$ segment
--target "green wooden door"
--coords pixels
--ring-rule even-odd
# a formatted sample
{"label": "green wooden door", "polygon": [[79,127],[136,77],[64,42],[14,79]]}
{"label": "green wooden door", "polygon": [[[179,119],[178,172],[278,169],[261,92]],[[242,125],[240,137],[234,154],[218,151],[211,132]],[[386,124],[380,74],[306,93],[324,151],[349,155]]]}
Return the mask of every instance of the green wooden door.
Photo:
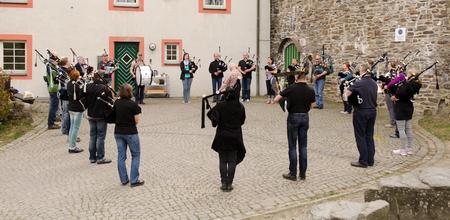
{"label": "green wooden door", "polygon": [[135,87],[135,84],[130,72],[130,68],[133,60],[137,58],[139,47],[139,43],[133,42],[116,42],[114,46],[115,47],[114,52],[115,56],[115,60],[119,63],[119,68],[115,74],[115,90],[118,91],[121,85],[127,83]]}
{"label": "green wooden door", "polygon": [[301,52],[297,51],[297,46],[296,48],[295,44],[291,43],[285,48],[284,55],[284,66],[286,71],[287,69],[287,68],[291,63],[293,58],[296,58],[299,62],[299,63],[301,62],[300,57],[300,53]]}

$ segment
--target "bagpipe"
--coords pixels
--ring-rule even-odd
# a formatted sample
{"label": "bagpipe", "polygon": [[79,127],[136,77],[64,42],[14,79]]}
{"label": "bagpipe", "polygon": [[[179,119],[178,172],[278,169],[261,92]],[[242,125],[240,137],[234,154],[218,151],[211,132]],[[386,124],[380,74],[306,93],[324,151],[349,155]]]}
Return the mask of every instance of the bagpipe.
{"label": "bagpipe", "polygon": [[[35,67],[37,67],[37,59],[38,59],[49,69],[45,71],[50,71],[50,73],[48,73],[50,77],[44,76],[44,81],[48,83],[51,87],[53,83],[54,86],[55,81],[59,82],[61,84],[65,84],[70,81],[68,74],[64,71],[61,70],[57,63],[60,61],[60,58],[53,53],[48,49],[46,50],[49,58],[45,58],[43,54],[41,53],[36,49],[35,48],[36,58],[35,63]],[[54,78],[52,72],[56,72],[56,76]],[[56,63],[54,63],[49,60],[52,60]]]}
{"label": "bagpipe", "polygon": [[208,115],[209,118],[210,117],[210,113],[212,108],[210,104],[208,99],[212,97],[218,95],[223,97],[220,101],[228,100],[229,96],[238,96],[234,98],[239,99],[239,95],[241,87],[241,85],[240,80],[237,80],[235,85],[233,87],[229,88],[228,88],[224,91],[220,91],[218,90],[215,94],[207,95],[203,95],[202,98],[201,120],[201,128],[205,128],[205,120],[206,112],[207,108],[209,110]]}
{"label": "bagpipe", "polygon": [[[192,72],[195,73],[200,67],[201,69],[201,63],[200,65],[201,60],[200,58],[198,59],[197,60],[195,56],[194,56],[188,60],[190,61],[189,66],[190,70],[194,71]],[[188,53],[187,53],[183,48],[183,54],[190,54]]]}
{"label": "bagpipe", "polygon": [[[395,85],[397,88],[398,89],[406,84],[416,82],[414,81],[419,81],[419,77],[424,73],[434,67],[437,69],[437,64],[440,62],[436,61],[435,62],[423,70],[419,73],[417,74],[413,74],[404,80]],[[438,79],[437,81],[436,79],[436,89],[439,89]]]}

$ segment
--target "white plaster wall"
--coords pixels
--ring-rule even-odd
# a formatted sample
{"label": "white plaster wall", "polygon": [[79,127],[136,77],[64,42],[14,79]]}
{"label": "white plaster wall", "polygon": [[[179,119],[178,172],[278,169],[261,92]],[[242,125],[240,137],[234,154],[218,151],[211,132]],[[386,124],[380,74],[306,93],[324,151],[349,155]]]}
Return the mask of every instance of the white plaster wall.
{"label": "white plaster wall", "polygon": [[[222,51],[222,57],[228,56],[233,58],[233,62],[240,60],[242,53],[250,47],[253,54],[256,52],[256,0],[232,0],[231,14],[216,14],[198,13],[198,0],[146,0],[144,6],[144,12],[109,11],[107,0],[34,0],[32,8],[0,8],[0,34],[31,34],[33,38],[33,48],[45,52],[46,47],[54,51],[60,56],[68,56],[71,60],[70,46],[79,54],[88,58],[91,65],[96,67],[97,56],[102,53],[104,48],[109,52],[109,36],[128,37],[144,37],[144,52],[146,61],[153,59],[152,68],[169,74],[169,91],[172,97],[182,96],[182,85],[179,79],[179,66],[161,66],[161,39],[181,39],[183,43],[183,48],[193,56],[201,59],[201,68],[195,76],[191,91],[193,96],[211,93],[211,84],[208,68],[213,52],[218,50],[220,44]],[[28,90],[40,97],[48,97],[45,84],[42,79],[45,72],[45,66],[39,62],[37,67],[33,66],[33,76],[31,80],[13,80],[12,85],[20,90]],[[263,65],[270,51],[270,4],[269,0],[261,0],[261,40],[261,54]],[[264,74],[261,70],[261,94],[265,94]],[[158,48],[154,51],[148,50],[150,43],[155,43]],[[252,93],[256,95],[256,76],[252,84]],[[36,56],[33,52],[33,63]]]}

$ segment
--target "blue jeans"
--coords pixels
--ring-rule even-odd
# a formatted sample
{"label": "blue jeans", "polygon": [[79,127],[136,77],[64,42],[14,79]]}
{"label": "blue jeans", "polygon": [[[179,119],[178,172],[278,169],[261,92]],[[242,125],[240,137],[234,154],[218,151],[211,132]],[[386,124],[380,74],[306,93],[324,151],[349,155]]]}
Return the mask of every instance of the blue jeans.
{"label": "blue jeans", "polygon": [[135,98],[135,102],[138,103],[142,103],[145,97],[145,86],[136,86]]}
{"label": "blue jeans", "polygon": [[62,124],[61,128],[62,134],[67,135],[69,134],[69,130],[71,125],[70,121],[70,117],[68,107],[69,101],[67,100],[61,100],[61,104],[62,120]]}
{"label": "blue jeans", "polygon": [[81,121],[83,113],[81,112],[77,112],[69,111],[70,119],[69,139],[69,149],[73,149],[72,150],[76,148],[76,142],[78,135],[81,123]]}
{"label": "blue jeans", "polygon": [[59,104],[59,100],[56,92],[52,93],[49,93],[50,99],[49,107],[48,120],[48,126],[51,126],[55,124],[56,115],[58,108]]}
{"label": "blue jeans", "polygon": [[246,99],[250,100],[250,96],[251,82],[252,78],[242,78],[242,97],[245,101]]}
{"label": "blue jeans", "polygon": [[319,80],[316,80],[315,83],[315,95],[316,105],[321,108],[323,107],[323,93],[325,82],[325,80],[323,79]]}
{"label": "blue jeans", "polygon": [[139,179],[139,175],[140,153],[140,143],[138,134],[129,135],[115,134],[115,139],[117,144],[118,152],[118,170],[121,183],[126,183],[129,179],[127,174],[126,163],[125,163],[127,156],[126,154],[127,150],[127,145],[130,149],[131,155],[132,156],[130,176],[131,176],[131,184],[136,183]]}
{"label": "blue jeans", "polygon": [[359,162],[364,165],[373,165],[374,163],[375,148],[374,139],[374,127],[376,119],[376,109],[355,109],[353,115],[353,119],[354,133],[358,150],[360,155]]}
{"label": "blue jeans", "polygon": [[289,113],[287,121],[287,131],[289,150],[289,157],[290,163],[289,167],[290,175],[297,176],[297,149],[296,145],[298,139],[299,150],[298,155],[299,153],[299,162],[300,176],[305,176],[307,168],[307,134],[309,127],[309,117],[307,113]]}
{"label": "blue jeans", "polygon": [[89,119],[90,131],[89,152],[90,153],[89,160],[100,160],[104,159],[105,149],[104,151],[105,140],[107,129],[107,123],[103,120],[95,120]]}
{"label": "blue jeans", "polygon": [[[216,92],[222,85],[222,78],[212,78],[212,84],[213,90],[213,94],[216,94]],[[220,97],[219,95],[214,95],[213,101],[215,102],[219,101]]]}
{"label": "blue jeans", "polygon": [[190,91],[193,78],[188,78],[190,79],[186,79],[182,80],[183,84],[183,94],[184,102],[187,103],[189,102],[190,98]]}

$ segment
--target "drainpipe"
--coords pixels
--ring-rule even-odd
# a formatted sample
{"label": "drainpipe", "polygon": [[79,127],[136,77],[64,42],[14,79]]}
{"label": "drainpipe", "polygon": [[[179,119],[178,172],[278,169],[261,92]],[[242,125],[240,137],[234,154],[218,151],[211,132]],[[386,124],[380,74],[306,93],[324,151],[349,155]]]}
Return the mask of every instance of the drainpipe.
{"label": "drainpipe", "polygon": [[259,65],[260,57],[260,0],[256,0],[257,2],[257,24],[256,43],[256,53],[257,58],[256,62],[257,62],[256,76],[257,80],[256,89],[257,94],[255,95],[260,96],[260,69]]}

